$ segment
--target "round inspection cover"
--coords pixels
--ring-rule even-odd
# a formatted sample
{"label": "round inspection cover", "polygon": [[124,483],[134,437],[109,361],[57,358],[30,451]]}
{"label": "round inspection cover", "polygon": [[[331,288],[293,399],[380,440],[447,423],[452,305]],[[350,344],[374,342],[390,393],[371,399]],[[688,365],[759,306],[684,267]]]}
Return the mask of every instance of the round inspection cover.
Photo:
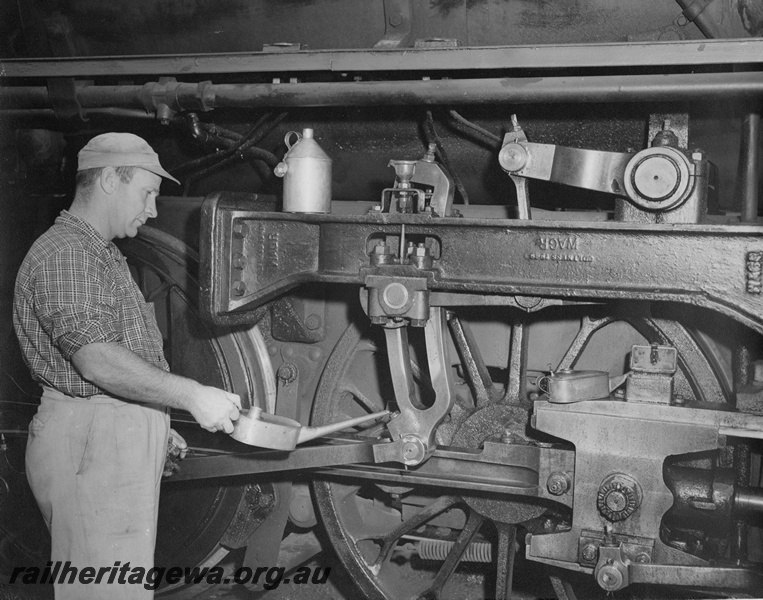
{"label": "round inspection cover", "polygon": [[624,181],[626,191],[630,199],[640,207],[650,210],[665,210],[676,207],[688,197],[692,189],[691,164],[684,154],[678,150],[670,147],[659,147],[646,149],[636,154],[626,166]]}

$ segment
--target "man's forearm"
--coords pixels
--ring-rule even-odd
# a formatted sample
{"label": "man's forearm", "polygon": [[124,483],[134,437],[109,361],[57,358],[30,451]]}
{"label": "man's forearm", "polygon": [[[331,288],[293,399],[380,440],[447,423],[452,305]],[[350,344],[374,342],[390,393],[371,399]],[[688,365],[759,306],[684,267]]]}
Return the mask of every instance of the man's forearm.
{"label": "man's forearm", "polygon": [[94,343],[82,347],[72,358],[73,364],[84,378],[110,393],[128,400],[156,403],[176,408],[190,410],[189,401],[200,392],[201,385],[195,381],[169,373],[152,365],[127,348],[115,343]]}

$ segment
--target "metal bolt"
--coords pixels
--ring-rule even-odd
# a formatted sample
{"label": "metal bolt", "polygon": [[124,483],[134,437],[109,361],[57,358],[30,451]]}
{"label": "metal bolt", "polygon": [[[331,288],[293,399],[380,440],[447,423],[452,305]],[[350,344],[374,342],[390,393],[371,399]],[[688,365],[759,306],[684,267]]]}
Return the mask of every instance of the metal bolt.
{"label": "metal bolt", "polygon": [[617,512],[621,511],[625,508],[627,504],[627,500],[625,496],[622,492],[618,491],[611,491],[606,497],[606,506],[611,510]]}
{"label": "metal bolt", "polygon": [[297,377],[297,371],[296,366],[290,363],[285,363],[279,367],[277,372],[277,376],[282,382],[287,383],[294,381]]}
{"label": "metal bolt", "polygon": [[588,543],[581,549],[581,554],[584,560],[589,562],[593,562],[596,560],[598,553],[598,548],[592,543]]}
{"label": "metal bolt", "polygon": [[515,433],[509,428],[505,428],[502,433],[501,438],[502,443],[509,444],[513,444],[518,442],[518,439]]}
{"label": "metal bolt", "polygon": [[550,494],[556,496],[560,496],[564,494],[569,490],[570,484],[570,479],[564,472],[555,472],[550,475],[547,481],[547,488]]}
{"label": "metal bolt", "polygon": [[249,234],[249,229],[247,225],[242,222],[238,221],[233,224],[233,234],[235,238],[241,239],[245,238]]}
{"label": "metal bolt", "polygon": [[522,146],[516,142],[512,142],[506,145],[499,151],[499,162],[504,169],[508,171],[519,171],[527,164],[528,156],[527,150]]}
{"label": "metal bolt", "polygon": [[246,258],[242,253],[236,252],[233,257],[232,261],[232,265],[235,269],[242,270],[246,267]]}
{"label": "metal bolt", "polygon": [[674,397],[674,404],[679,405],[683,405],[686,403],[686,399],[681,395],[677,393]]}
{"label": "metal bolt", "polygon": [[305,321],[305,325],[307,329],[311,330],[315,330],[321,327],[322,324],[322,320],[320,316],[316,314],[310,314]]}
{"label": "metal bolt", "polygon": [[388,254],[390,249],[386,246],[387,245],[382,243],[375,246],[373,250],[373,253],[378,255],[383,254]]}
{"label": "metal bolt", "polygon": [[620,588],[623,582],[623,575],[614,567],[605,567],[600,570],[598,576],[598,584],[604,589],[608,591],[614,591]]}
{"label": "metal bolt", "polygon": [[396,13],[396,14],[391,15],[388,20],[390,25],[393,27],[397,27],[401,25],[403,21],[403,19],[401,15]]}
{"label": "metal bolt", "polygon": [[640,552],[635,556],[635,561],[638,563],[644,564],[649,563],[651,562],[651,558],[647,552]]}
{"label": "metal bolt", "polygon": [[235,296],[243,296],[246,292],[246,284],[242,281],[238,280],[233,283],[232,287],[232,291]]}

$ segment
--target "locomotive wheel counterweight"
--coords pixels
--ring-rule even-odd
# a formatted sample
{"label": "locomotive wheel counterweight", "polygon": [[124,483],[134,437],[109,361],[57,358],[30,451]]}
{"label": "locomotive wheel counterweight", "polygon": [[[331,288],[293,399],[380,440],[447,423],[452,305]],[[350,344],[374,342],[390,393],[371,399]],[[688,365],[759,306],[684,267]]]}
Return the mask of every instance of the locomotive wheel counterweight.
{"label": "locomotive wheel counterweight", "polygon": [[[525,532],[548,533],[568,526],[568,513],[499,496],[481,495],[445,488],[349,483],[332,479],[315,482],[314,488],[318,509],[333,547],[366,598],[462,598],[467,589],[477,597],[510,597],[514,561],[523,563],[515,578],[517,587],[531,586],[531,593],[568,599],[575,597],[568,583],[575,574],[532,580],[544,567],[523,560],[519,544]],[[556,318],[540,313],[536,322],[524,325],[525,344],[519,343],[509,356],[509,365],[523,365],[521,378],[547,365],[537,365],[540,355],[559,362],[554,368],[593,368],[619,361],[624,369],[626,354],[633,343],[658,342],[679,348],[679,372],[676,378],[676,391],[687,400],[726,402],[728,383],[716,358],[719,352],[700,343],[678,321],[647,316],[623,319],[609,315],[594,318],[574,308]],[[328,362],[316,394],[312,423],[321,424],[387,408],[393,397],[382,331],[363,330],[353,323],[344,333]],[[528,439],[525,428],[527,405],[494,386],[487,403],[475,399],[465,378],[455,384],[459,401],[438,430],[438,443],[476,447],[487,439],[514,442]],[[430,386],[427,375],[414,365],[413,376],[425,405]],[[468,565],[476,557],[495,566],[483,582],[474,574],[485,570]],[[435,562],[413,562],[413,570],[402,570],[400,558],[418,554],[419,559],[439,559]],[[470,349],[478,364],[492,338]],[[605,593],[584,579],[585,595]],[[517,374],[508,374],[509,389]],[[582,326],[575,332],[576,315]],[[489,373],[499,365],[489,364]]]}

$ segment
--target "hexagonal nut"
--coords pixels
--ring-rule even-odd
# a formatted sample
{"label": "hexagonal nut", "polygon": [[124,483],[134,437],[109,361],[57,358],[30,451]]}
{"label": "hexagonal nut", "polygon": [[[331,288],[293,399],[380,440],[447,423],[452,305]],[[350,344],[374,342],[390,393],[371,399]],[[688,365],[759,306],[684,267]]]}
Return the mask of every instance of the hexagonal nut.
{"label": "hexagonal nut", "polygon": [[277,372],[277,376],[282,382],[287,383],[294,381],[297,377],[298,373],[297,369],[295,365],[291,363],[283,363],[279,368]]}
{"label": "hexagonal nut", "polygon": [[563,472],[554,472],[548,477],[547,484],[547,489],[549,493],[555,496],[560,496],[568,492],[571,485],[571,481],[568,475]]}
{"label": "hexagonal nut", "polygon": [[232,292],[234,296],[243,296],[246,292],[246,284],[242,281],[238,280],[233,282],[232,287]]}
{"label": "hexagonal nut", "polygon": [[583,547],[581,551],[581,555],[584,560],[588,562],[595,562],[598,556],[598,549],[594,543],[588,543]]}
{"label": "hexagonal nut", "polygon": [[241,239],[245,238],[248,234],[249,230],[248,226],[244,223],[240,221],[236,221],[233,226],[232,231],[235,238]]}

